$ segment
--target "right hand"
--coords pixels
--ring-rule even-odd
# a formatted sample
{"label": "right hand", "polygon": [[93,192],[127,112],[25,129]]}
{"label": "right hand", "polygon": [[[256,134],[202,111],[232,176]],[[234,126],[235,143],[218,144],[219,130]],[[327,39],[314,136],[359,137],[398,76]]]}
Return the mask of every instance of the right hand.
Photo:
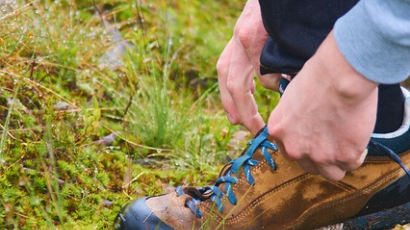
{"label": "right hand", "polygon": [[269,134],[282,149],[282,153],[289,158],[297,161],[302,168],[313,174],[320,174],[327,179],[340,180],[344,177],[347,171],[351,171],[359,167],[365,159],[367,151],[365,151],[375,125],[377,108],[378,92],[377,83],[370,81],[354,69],[339,50],[332,31],[311,58],[306,62],[301,70],[289,84],[279,103],[271,113],[268,124]]}
{"label": "right hand", "polygon": [[262,85],[266,88],[275,89],[280,78],[280,74],[268,74],[261,76],[259,70],[259,59],[268,35],[264,28],[261,16],[258,0],[248,0],[246,5],[234,28],[234,35],[225,48],[220,57],[217,64],[218,80],[221,96],[223,106],[227,114],[229,121],[233,124],[242,123],[251,133],[256,134],[265,124],[258,110],[257,105],[253,95],[255,88],[254,75],[256,71]]}

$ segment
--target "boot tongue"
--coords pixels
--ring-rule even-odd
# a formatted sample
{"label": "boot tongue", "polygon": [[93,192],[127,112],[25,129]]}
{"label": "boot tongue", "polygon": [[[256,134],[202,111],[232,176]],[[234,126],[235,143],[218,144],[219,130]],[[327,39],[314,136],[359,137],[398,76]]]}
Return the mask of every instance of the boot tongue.
{"label": "boot tongue", "polygon": [[195,199],[202,201],[209,199],[212,194],[212,191],[209,190],[205,191],[201,191],[202,188],[198,188],[190,186],[183,188],[184,193],[190,196]]}

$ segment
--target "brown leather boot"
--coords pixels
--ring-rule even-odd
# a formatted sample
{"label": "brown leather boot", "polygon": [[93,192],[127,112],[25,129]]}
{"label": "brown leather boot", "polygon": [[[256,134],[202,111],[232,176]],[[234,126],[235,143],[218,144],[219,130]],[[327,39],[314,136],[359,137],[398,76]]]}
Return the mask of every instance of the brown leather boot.
{"label": "brown leather boot", "polygon": [[178,187],[174,192],[161,196],[142,198],[126,206],[118,216],[116,222],[116,229],[156,229],[160,230],[177,229],[183,230],[190,229],[297,229],[312,229],[337,223],[359,214],[364,215],[371,212],[375,212],[410,201],[410,178],[405,177],[406,169],[401,168],[410,167],[410,128],[404,136],[404,144],[393,146],[397,149],[406,149],[400,153],[401,163],[394,151],[379,143],[377,137],[368,145],[369,154],[364,164],[356,170],[350,173],[341,181],[329,181],[318,175],[311,175],[300,168],[296,163],[285,158],[272,142],[268,140],[268,133],[266,128],[254,138],[245,152],[240,157],[224,167],[215,185],[201,188],[191,187]]}

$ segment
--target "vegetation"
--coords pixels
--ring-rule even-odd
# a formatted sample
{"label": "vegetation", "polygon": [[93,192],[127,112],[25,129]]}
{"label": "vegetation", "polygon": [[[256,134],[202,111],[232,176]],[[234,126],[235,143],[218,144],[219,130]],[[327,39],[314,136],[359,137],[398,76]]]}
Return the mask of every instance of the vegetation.
{"label": "vegetation", "polygon": [[[230,144],[232,134],[240,129],[230,126],[220,105],[215,66],[218,56],[231,36],[233,26],[243,4],[239,1],[138,0],[134,1],[115,0],[93,1],[16,1],[6,0],[0,2],[0,135],[0,222],[0,229],[50,229],[98,229],[111,228],[114,218],[122,206],[136,197],[161,193],[173,186],[184,184],[206,184],[216,177],[221,166],[237,153],[238,146]],[[272,108],[277,100],[278,95],[259,90],[257,96],[259,101]],[[270,110],[266,107],[262,112],[267,116]]]}
{"label": "vegetation", "polygon": [[[0,229],[110,229],[116,215],[124,204],[138,197],[162,193],[174,186],[182,184],[206,185],[215,178],[221,166],[239,153],[246,139],[240,128],[229,125],[220,103],[215,66],[218,57],[231,35],[235,20],[243,5],[244,1],[174,0],[95,0],[43,0],[25,1],[3,0],[0,4],[0,222]],[[264,90],[258,85],[256,95],[262,115],[266,118],[278,99],[278,95]]]}

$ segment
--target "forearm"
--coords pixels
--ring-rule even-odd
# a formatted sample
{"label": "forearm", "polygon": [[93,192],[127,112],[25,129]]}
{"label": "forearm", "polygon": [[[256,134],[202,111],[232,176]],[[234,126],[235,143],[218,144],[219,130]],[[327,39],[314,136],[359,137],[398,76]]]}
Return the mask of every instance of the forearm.
{"label": "forearm", "polygon": [[[312,71],[316,72],[309,74],[309,77],[317,78],[318,84],[327,84],[322,86],[329,88],[337,98],[336,103],[340,103],[349,104],[353,106],[358,104],[376,89],[377,85],[378,84],[366,78],[360,73],[355,70],[343,56],[336,44],[333,31],[332,31],[318,49],[314,56],[308,61],[307,65],[310,65]],[[323,76],[327,76],[324,79]]]}
{"label": "forearm", "polygon": [[336,22],[334,30],[335,39],[340,51],[354,69],[370,80],[379,83],[391,84],[400,82],[406,79],[410,74],[410,0],[391,0],[387,1],[381,0],[361,0],[354,8]]}

